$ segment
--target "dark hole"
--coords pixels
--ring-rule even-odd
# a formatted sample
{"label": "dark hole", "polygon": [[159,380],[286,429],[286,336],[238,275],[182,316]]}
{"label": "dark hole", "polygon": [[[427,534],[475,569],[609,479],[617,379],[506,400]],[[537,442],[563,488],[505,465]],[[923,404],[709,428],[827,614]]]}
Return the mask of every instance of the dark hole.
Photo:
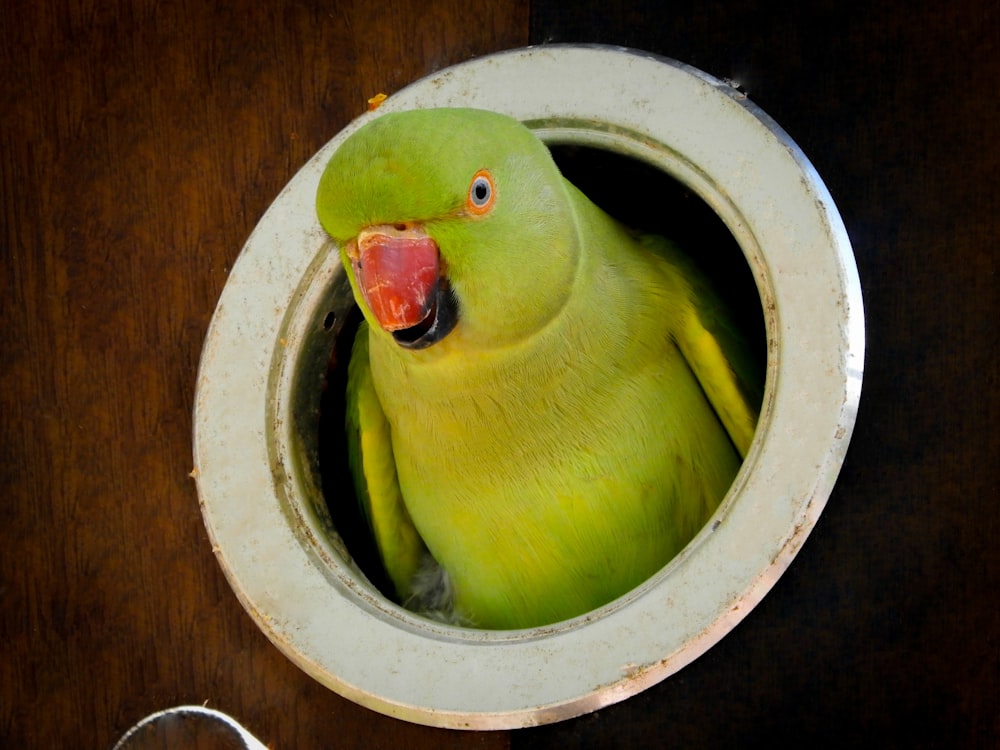
{"label": "dark hole", "polygon": [[634,229],[662,235],[676,242],[707,277],[718,294],[731,310],[734,321],[753,350],[762,374],[766,363],[766,332],[760,298],[752,272],[739,245],[721,218],[694,192],[659,169],[641,161],[600,149],[571,145],[551,145],[550,150],[563,175],[606,212]]}
{"label": "dark hole", "polygon": [[358,328],[363,319],[360,309],[353,305],[344,319],[331,354],[326,374],[325,387],[321,396],[317,440],[320,485],[330,518],[355,562],[373,585],[390,598],[391,586],[382,565],[356,497],[349,465],[345,425],[346,406],[345,397],[350,354]]}
{"label": "dark hole", "polygon": [[[558,144],[550,149],[564,175],[604,210],[632,228],[662,234],[679,244],[702,270],[732,310],[733,319],[754,350],[763,374],[766,360],[766,336],[760,299],[751,271],[736,240],[720,218],[699,196],[660,170],[642,162],[599,149]],[[358,566],[375,586],[390,598],[391,588],[355,497],[348,464],[344,424],[347,365],[357,328],[363,318],[358,308],[353,306],[340,331],[331,357],[319,420],[319,450],[322,489],[333,523]],[[324,322],[324,329],[332,326],[331,313]]]}
{"label": "dark hole", "polygon": [[330,311],[325,315],[323,322],[323,329],[327,331],[331,331],[336,321],[336,315],[335,311]]}

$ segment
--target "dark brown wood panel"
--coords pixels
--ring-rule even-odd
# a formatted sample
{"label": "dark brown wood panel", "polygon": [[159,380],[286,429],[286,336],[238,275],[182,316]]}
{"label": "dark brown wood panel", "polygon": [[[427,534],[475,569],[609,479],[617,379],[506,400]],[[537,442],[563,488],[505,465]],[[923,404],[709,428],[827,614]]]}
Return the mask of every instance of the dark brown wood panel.
{"label": "dark brown wood panel", "polygon": [[527,43],[527,0],[492,1],[372,2],[40,2],[0,6],[0,336],[0,476],[5,496],[0,508],[0,746],[12,748],[107,747],[142,715],[179,703],[203,703],[233,713],[273,747],[506,747],[507,734],[465,734],[419,727],[364,710],[316,684],[270,645],[232,595],[211,552],[191,479],[191,406],[202,339],[229,268],[261,214],[302,164],[365,107],[366,98],[468,57]]}

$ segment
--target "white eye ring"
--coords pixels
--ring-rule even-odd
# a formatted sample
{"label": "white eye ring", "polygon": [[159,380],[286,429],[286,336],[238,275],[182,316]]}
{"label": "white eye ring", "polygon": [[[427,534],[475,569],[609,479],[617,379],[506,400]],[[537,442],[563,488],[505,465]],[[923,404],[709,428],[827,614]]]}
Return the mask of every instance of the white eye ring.
{"label": "white eye ring", "polygon": [[479,175],[473,181],[470,187],[469,194],[469,201],[471,205],[477,208],[484,208],[488,206],[492,199],[493,187],[491,182],[485,175]]}

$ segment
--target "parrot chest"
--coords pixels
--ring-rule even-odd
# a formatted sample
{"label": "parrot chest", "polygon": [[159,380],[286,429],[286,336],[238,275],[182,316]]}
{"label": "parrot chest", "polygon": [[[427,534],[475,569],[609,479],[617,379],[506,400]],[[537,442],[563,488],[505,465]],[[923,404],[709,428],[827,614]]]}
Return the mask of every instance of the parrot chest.
{"label": "parrot chest", "polygon": [[[590,361],[527,362],[514,360],[495,366],[468,367],[429,382],[419,376],[379,379],[380,367],[372,370],[389,421],[400,487],[410,516],[432,553],[454,579],[458,604],[495,623],[517,614],[518,620],[556,621],[600,605],[647,578],[675,554],[721,498],[737,467],[732,451],[683,360],[666,349],[652,362],[627,371]],[[723,458],[708,474],[723,481],[705,481],[695,453]],[[702,426],[692,430],[683,425],[693,419]],[[704,446],[692,454],[691,443]]]}

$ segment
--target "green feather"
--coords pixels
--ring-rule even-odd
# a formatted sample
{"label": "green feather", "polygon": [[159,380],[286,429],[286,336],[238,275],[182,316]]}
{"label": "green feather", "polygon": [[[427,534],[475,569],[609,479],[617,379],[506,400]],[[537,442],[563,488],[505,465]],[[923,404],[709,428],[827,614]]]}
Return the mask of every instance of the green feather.
{"label": "green feather", "polygon": [[[720,302],[685,257],[663,238],[636,236],[605,214],[563,178],[544,145],[521,124],[504,116],[476,110],[422,110],[385,115],[360,129],[337,150],[322,177],[317,198],[317,215],[343,250],[368,225],[418,221],[437,244],[458,304],[458,322],[447,336],[423,350],[403,349],[381,328],[363,302],[349,260],[342,258],[368,323],[359,333],[350,365],[348,393],[349,446],[359,496],[400,602],[414,594],[414,575],[426,548],[443,570],[454,599],[453,619],[486,628],[519,628],[546,624],[583,614],[629,591],[667,564],[706,522],[730,486],[753,437],[760,400],[760,377]],[[481,169],[491,170],[497,199],[487,216],[472,216],[461,210],[472,178]]]}
{"label": "green feather", "polygon": [[367,325],[362,323],[357,333],[349,366],[346,421],[350,467],[363,512],[398,598],[406,598],[426,549],[408,514],[397,480],[389,426],[374,388],[368,363],[368,346]]}

